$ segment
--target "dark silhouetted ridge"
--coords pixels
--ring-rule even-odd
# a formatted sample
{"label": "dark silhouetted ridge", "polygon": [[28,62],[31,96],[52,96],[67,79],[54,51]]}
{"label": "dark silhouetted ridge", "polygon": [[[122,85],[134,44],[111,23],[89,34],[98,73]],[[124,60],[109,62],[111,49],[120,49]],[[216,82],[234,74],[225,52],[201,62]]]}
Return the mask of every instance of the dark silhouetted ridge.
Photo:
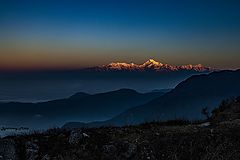
{"label": "dark silhouetted ridge", "polygon": [[226,71],[221,71],[210,73],[211,74],[194,75],[182,82],[169,92],[145,104],[129,109],[115,117],[109,120],[102,122],[97,122],[88,124],[91,126],[114,125],[122,125],[137,124],[149,121],[162,121],[179,118],[188,119],[192,120],[195,119],[200,119],[204,117],[201,113],[202,108],[207,107],[211,110],[216,106],[224,99],[240,95],[240,70],[231,71],[230,69]]}

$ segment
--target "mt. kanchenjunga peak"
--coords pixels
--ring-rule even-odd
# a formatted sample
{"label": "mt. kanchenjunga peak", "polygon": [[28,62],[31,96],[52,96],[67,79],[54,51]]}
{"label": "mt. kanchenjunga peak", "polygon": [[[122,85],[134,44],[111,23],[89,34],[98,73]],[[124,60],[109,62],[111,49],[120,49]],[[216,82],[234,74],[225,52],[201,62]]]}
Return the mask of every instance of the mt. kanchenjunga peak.
{"label": "mt. kanchenjunga peak", "polygon": [[208,67],[206,67],[200,64],[194,65],[190,64],[186,65],[176,66],[166,64],[158,62],[153,59],[149,59],[149,60],[142,64],[129,63],[121,62],[113,62],[107,65],[100,66],[96,67],[97,70],[102,71],[158,71],[156,72],[165,71],[169,72],[174,71],[179,71],[183,70],[192,71],[202,72],[214,70],[212,68]]}

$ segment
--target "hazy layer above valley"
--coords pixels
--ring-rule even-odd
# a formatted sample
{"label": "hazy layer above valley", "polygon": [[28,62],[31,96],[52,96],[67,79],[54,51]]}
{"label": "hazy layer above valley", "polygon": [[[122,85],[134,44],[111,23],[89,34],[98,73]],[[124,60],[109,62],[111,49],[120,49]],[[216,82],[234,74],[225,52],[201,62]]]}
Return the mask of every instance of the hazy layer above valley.
{"label": "hazy layer above valley", "polygon": [[111,63],[107,65],[88,68],[84,68],[79,70],[57,71],[43,71],[21,72],[6,72],[0,73],[0,101],[11,101],[32,102],[36,102],[56,99],[68,97],[78,92],[84,92],[92,94],[110,91],[125,88],[133,89],[139,92],[150,92],[154,90],[173,88],[179,83],[192,75],[211,72],[213,69],[199,65],[194,65],[174,66],[158,62],[151,59],[142,64],[115,63]]}

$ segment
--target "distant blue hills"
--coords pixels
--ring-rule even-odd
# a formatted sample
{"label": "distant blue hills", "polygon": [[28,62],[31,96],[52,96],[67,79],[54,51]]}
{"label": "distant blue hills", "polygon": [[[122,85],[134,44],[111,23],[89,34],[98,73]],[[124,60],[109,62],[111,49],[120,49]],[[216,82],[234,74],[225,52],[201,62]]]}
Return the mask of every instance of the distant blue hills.
{"label": "distant blue hills", "polygon": [[128,89],[122,89],[114,91],[90,95],[86,93],[80,92],[73,95],[68,98],[36,103],[24,103],[16,102],[0,103],[0,119],[1,125],[8,126],[27,126],[31,128],[44,128],[63,125],[65,122],[74,120],[75,121],[88,121],[105,120],[111,118],[132,107],[140,105],[145,103],[164,94],[165,92],[158,91],[146,93],[139,93],[134,90]]}
{"label": "distant blue hills", "polygon": [[195,120],[203,118],[201,112],[202,108],[207,107],[209,108],[209,111],[218,106],[221,101],[227,98],[236,97],[240,95],[240,70],[231,71],[227,70],[225,71],[221,71],[215,72],[208,74],[196,75],[192,76],[179,84],[173,89],[165,94],[150,101],[145,104],[134,107],[127,110],[116,116],[111,119],[102,122],[82,123],[73,122],[65,124],[64,127],[68,128],[81,127],[95,127],[111,125],[119,126],[126,125],[130,125],[137,124],[150,121],[162,121],[179,118],[184,119]]}
{"label": "distant blue hills", "polygon": [[[202,108],[207,107],[211,110],[219,104],[224,99],[239,96],[240,94],[240,70],[227,70],[225,71],[217,71],[209,73],[194,75],[184,80],[171,90],[153,90],[152,92],[140,93],[132,89],[123,89],[95,94],[90,94],[83,92],[79,92],[67,98],[63,98],[44,102],[32,103],[24,103],[16,102],[0,103],[0,118],[1,126],[11,126],[15,127],[24,126],[31,128],[45,128],[57,126],[61,126],[65,123],[64,127],[70,128],[77,127],[96,127],[110,125],[114,125],[119,126],[137,124],[149,121],[163,121],[171,119],[181,118],[193,120],[203,118],[201,114]],[[151,82],[146,82],[146,85],[151,85]],[[129,73],[125,73],[120,75],[131,74]],[[171,75],[171,73],[167,73],[166,75]],[[112,80],[117,77],[113,76]]]}

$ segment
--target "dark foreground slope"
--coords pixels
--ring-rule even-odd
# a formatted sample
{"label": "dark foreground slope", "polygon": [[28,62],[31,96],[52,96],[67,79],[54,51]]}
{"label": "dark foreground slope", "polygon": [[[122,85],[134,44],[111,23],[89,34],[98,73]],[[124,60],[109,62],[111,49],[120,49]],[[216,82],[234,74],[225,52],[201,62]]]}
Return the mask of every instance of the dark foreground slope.
{"label": "dark foreground slope", "polygon": [[[28,135],[7,137],[0,140],[0,156],[3,159],[21,159],[25,160],[36,159],[45,160],[49,159],[54,160],[80,160],[78,159],[91,160],[99,159],[108,160],[123,160],[127,159],[136,160],[192,160],[190,159],[199,160],[240,159],[240,100],[235,99],[226,103],[213,112],[210,122],[198,123],[190,123],[187,121],[171,121],[164,123],[149,123],[136,126],[118,127],[95,128],[87,129],[65,130],[57,129],[42,133],[36,133]],[[220,118],[225,114],[229,116],[225,119]]]}

